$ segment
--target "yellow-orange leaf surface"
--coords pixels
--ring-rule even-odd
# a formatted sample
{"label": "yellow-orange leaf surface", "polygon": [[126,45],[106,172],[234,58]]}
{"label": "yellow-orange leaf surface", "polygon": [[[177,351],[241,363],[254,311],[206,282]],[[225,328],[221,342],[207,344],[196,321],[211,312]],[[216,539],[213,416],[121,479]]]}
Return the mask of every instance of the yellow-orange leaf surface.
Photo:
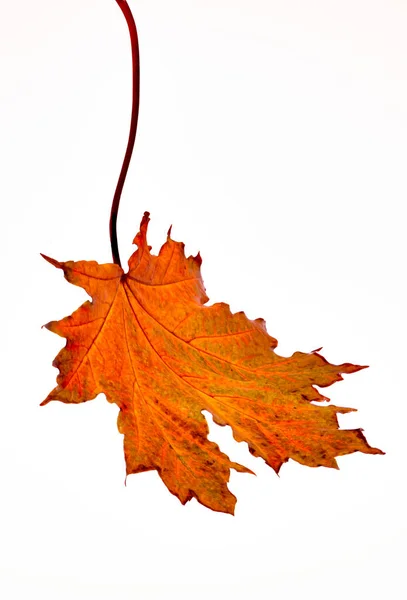
{"label": "yellow-orange leaf surface", "polygon": [[86,261],[60,263],[45,256],[50,263],[62,269],[68,281],[83,288],[92,297],[70,316],[46,325],[48,329],[66,338],[67,342],[53,363],[59,370],[57,385],[42,404],[57,400],[67,403],[82,403],[102,393],[119,407],[118,428],[124,435],[124,448],[127,474],[156,469],[168,488],[183,504],[193,497],[212,510],[233,513],[236,499],[227,486],[231,468],[243,472],[251,471],[229,459],[216,444],[207,439],[208,427],[202,410],[210,411],[218,425],[230,424],[236,441],[246,441],[252,454],[261,457],[277,472],[289,458],[308,466],[337,467],[335,457],[359,451],[378,455],[381,451],[369,446],[360,429],[342,430],[338,429],[337,413],[345,413],[354,409],[312,404],[326,399],[313,386],[327,386],[341,379],[341,373],[351,373],[363,368],[352,364],[332,365],[317,353],[295,353],[287,359],[273,352],[278,342],[267,333],[263,319],[250,320],[242,313],[233,314],[225,303],[206,306],[207,298],[200,272],[201,256],[185,258],[183,244],[172,240],[169,235],[158,256],[152,255],[146,239],[149,216],[146,212],[134,242],[138,247],[129,261],[129,271],[126,275],[120,266]]}

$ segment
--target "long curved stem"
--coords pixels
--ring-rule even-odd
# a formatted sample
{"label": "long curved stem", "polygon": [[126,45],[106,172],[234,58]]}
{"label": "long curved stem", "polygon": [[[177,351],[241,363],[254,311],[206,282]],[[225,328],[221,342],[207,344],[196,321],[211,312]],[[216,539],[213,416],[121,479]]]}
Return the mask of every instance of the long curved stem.
{"label": "long curved stem", "polygon": [[130,8],[125,0],[115,0],[122,11],[128,26],[130,35],[132,56],[132,108],[130,129],[127,147],[112,203],[109,226],[110,230],[110,241],[111,245],[113,262],[121,267],[117,236],[117,222],[118,210],[121,196],[128,170],[134,146],[136,136],[138,119],[140,94],[140,66],[138,37],[136,25]]}

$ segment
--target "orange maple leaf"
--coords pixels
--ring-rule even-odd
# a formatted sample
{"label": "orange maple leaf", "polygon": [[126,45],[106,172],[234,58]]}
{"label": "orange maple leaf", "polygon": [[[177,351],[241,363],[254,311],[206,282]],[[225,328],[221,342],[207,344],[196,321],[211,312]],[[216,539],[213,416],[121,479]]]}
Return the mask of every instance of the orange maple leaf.
{"label": "orange maple leaf", "polygon": [[129,271],[126,275],[120,266],[86,261],[61,263],[43,255],[52,264],[62,269],[68,281],[85,289],[92,298],[70,316],[47,324],[48,329],[66,338],[67,342],[53,363],[59,370],[56,387],[42,404],[57,400],[67,403],[85,402],[104,392],[107,400],[119,406],[118,427],[123,436],[127,474],[156,469],[167,487],[184,504],[193,497],[212,510],[233,513],[236,499],[227,486],[231,468],[245,473],[251,470],[229,460],[216,444],[207,439],[208,425],[201,411],[208,410],[219,425],[230,425],[236,441],[247,441],[251,454],[262,458],[277,472],[290,457],[303,465],[337,467],[335,457],[358,451],[373,454],[383,454],[380,450],[369,446],[361,429],[343,430],[338,429],[337,413],[346,413],[355,409],[312,404],[326,399],[313,386],[327,386],[341,379],[341,373],[352,373],[365,367],[350,364],[332,365],[316,352],[306,353],[297,352],[288,358],[275,354],[277,341],[268,335],[263,319],[250,320],[241,312],[233,315],[226,303],[204,306],[208,300],[200,273],[201,256],[185,258],[183,244],[168,238],[157,256],[151,254],[146,237],[149,215],[145,213],[135,243],[139,247],[129,259]]}

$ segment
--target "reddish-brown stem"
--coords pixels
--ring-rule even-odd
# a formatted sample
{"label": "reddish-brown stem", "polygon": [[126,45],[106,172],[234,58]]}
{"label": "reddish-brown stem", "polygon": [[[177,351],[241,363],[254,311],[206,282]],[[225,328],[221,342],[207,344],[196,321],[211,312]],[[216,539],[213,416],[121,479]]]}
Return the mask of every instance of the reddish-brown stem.
{"label": "reddish-brown stem", "polygon": [[138,37],[136,25],[130,8],[125,0],[116,0],[126,20],[129,30],[131,43],[132,61],[132,108],[130,129],[127,147],[112,203],[109,226],[110,230],[110,238],[113,262],[121,267],[117,236],[117,222],[118,210],[121,196],[129,166],[133,150],[136,136],[139,110],[140,84],[140,73]]}

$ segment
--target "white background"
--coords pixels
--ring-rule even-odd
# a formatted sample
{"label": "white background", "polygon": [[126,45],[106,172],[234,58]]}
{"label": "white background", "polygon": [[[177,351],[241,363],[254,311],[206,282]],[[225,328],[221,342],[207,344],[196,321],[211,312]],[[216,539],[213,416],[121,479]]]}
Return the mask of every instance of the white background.
{"label": "white background", "polygon": [[58,259],[111,261],[108,231],[110,205],[127,140],[130,106],[130,51],[126,24],[114,0],[0,0],[1,393],[0,414],[0,594],[6,599],[33,598],[71,600],[271,598],[313,600],[405,598],[406,532],[405,454],[406,383],[406,278],[407,4],[401,0],[130,0],[139,28],[142,68],[140,124],[135,154],[123,196],[119,219],[120,250],[125,265],[144,210],[151,211],[150,242],[157,253],[171,223],[174,239],[185,241],[188,254],[202,251],[204,280],[211,302],[224,301],[253,318],[263,316],[283,355],[319,348],[330,362],[352,362],[371,365],[325,391],[336,404],[358,408],[358,412],[339,417],[344,428],[363,427],[369,443],[386,451],[386,456],[351,455],[339,459],[340,470],[310,469],[290,461],[277,477],[261,460],[250,457],[246,445],[233,442],[230,429],[211,426],[211,435],[228,454],[256,471],[257,477],[232,472],[230,488],[239,497],[235,517],[211,512],[193,500],[184,508],[153,472],[129,477],[126,488],[122,441],[116,426],[117,409],[102,397],[77,407],[54,403],[39,409],[39,404],[55,384],[56,371],[50,364],[64,341],[40,326],[71,313],[87,296],[39,256],[40,251]]}

